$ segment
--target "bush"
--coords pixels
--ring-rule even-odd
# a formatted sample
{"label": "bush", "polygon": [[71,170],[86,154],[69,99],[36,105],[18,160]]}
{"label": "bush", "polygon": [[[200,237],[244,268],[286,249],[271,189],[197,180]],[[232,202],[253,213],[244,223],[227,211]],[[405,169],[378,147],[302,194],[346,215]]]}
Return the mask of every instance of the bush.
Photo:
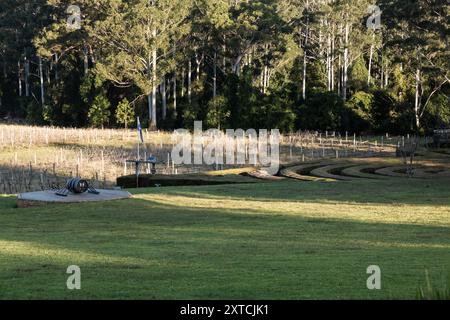
{"label": "bush", "polygon": [[372,129],[373,125],[371,117],[372,110],[374,101],[374,97],[372,94],[361,91],[354,93],[351,99],[347,101],[345,105],[347,110],[347,114],[342,124],[348,131],[357,132],[368,131]]}
{"label": "bush", "polygon": [[368,73],[368,69],[367,68],[366,63],[362,57],[358,58],[360,59],[357,59],[351,68],[350,72],[349,79],[350,88],[354,91],[358,91],[367,88]]}
{"label": "bush", "polygon": [[44,123],[44,119],[46,122],[49,117],[48,116],[48,112],[52,111],[51,110],[48,106],[44,106],[44,110],[41,106],[41,105],[33,100],[30,100],[27,105],[26,108],[26,122],[29,124],[37,125],[41,125]]}
{"label": "bush", "polygon": [[[215,185],[239,183],[251,183],[243,177],[234,177],[228,178],[224,176],[210,176],[199,174],[170,175],[150,175],[144,174],[139,176],[139,187],[154,187],[159,186],[163,187],[172,186],[185,186],[208,185]],[[136,175],[128,175],[128,176],[117,177],[117,185],[123,188],[136,188]]]}
{"label": "bush", "polygon": [[344,102],[340,96],[331,92],[318,92],[314,94],[310,94],[309,98],[307,98],[306,103],[300,106],[297,111],[297,128],[313,130],[340,130],[342,126],[341,122],[341,118],[344,112]]}
{"label": "bush", "polygon": [[396,105],[389,132],[396,134],[400,134],[402,135],[406,133],[411,133],[415,131],[415,120],[414,111],[412,105],[415,103],[410,99],[406,99]]}
{"label": "bush", "polygon": [[372,123],[375,130],[380,133],[391,132],[395,130],[395,126],[394,126],[396,118],[398,118],[398,115],[396,111],[396,99],[388,91],[384,90],[377,90],[373,92],[373,102],[371,116]]}
{"label": "bush", "polygon": [[208,127],[212,128],[216,128],[220,129],[227,126],[230,115],[231,114],[227,107],[227,99],[223,96],[219,95],[212,99],[208,103],[208,109],[206,117],[206,123]]}
{"label": "bush", "polygon": [[110,107],[110,103],[106,96],[102,94],[100,94],[95,97],[92,105],[89,110],[88,117],[92,126],[98,127],[102,127],[109,122],[109,118],[111,113],[109,109]]}
{"label": "bush", "polygon": [[130,104],[126,98],[124,98],[118,105],[116,111],[116,121],[119,123],[124,125],[125,129],[127,129],[128,125],[132,125],[134,122],[135,117],[135,113],[133,108]]}
{"label": "bush", "polygon": [[450,109],[448,97],[444,94],[436,94],[431,100],[425,111],[424,116],[422,120],[423,126],[430,129],[431,134],[433,129],[442,128],[446,128],[450,127]]}
{"label": "bush", "polygon": [[282,132],[291,132],[295,130],[296,114],[293,112],[289,98],[283,98],[282,96],[275,93],[267,97],[262,101],[262,105],[258,108],[257,113],[253,118],[258,120],[260,126],[256,128],[264,128],[269,130],[274,129],[278,129]]}
{"label": "bush", "polygon": [[370,122],[371,118],[371,114],[374,101],[374,97],[373,94],[364,92],[362,91],[358,91],[360,92],[356,92],[346,104],[352,110],[363,119],[369,122]]}
{"label": "bush", "polygon": [[232,129],[240,128],[244,129],[265,127],[264,123],[260,123],[259,110],[263,96],[261,92],[257,90],[253,85],[253,80],[250,68],[245,68],[240,77],[234,74],[228,76],[223,90],[223,94],[226,98],[228,102],[228,110],[230,110],[230,115],[229,124]]}

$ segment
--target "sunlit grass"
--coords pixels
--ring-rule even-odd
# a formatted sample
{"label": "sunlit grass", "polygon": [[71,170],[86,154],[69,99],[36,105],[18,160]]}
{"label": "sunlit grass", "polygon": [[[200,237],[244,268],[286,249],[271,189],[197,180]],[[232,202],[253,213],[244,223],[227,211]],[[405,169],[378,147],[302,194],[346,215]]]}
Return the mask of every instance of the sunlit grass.
{"label": "sunlit grass", "polygon": [[[91,298],[186,299],[195,298],[275,299],[360,298],[365,299],[394,298],[415,298],[417,289],[424,284],[424,270],[428,269],[433,287],[444,287],[450,270],[450,185],[435,181],[411,181],[403,179],[390,181],[366,181],[323,183],[305,183],[289,181],[257,184],[142,189],[132,190],[135,199],[90,204],[51,206],[28,209],[15,209],[12,197],[0,197],[0,298]],[[374,263],[382,269],[382,291],[369,291],[366,287],[366,268]],[[67,267],[73,264],[80,266],[82,273],[82,291],[66,290]]]}

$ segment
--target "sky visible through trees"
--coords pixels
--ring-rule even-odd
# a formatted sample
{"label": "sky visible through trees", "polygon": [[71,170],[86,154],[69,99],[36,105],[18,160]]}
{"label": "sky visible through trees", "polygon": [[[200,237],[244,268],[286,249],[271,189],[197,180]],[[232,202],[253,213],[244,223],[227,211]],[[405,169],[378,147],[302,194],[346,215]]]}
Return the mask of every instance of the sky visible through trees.
{"label": "sky visible through trees", "polygon": [[169,130],[180,127],[191,128],[195,120],[203,120],[206,126],[222,128],[277,128],[284,132],[300,130],[330,130],[357,132],[427,133],[432,129],[450,127],[450,55],[449,44],[450,4],[445,0],[209,0],[34,0],[3,0],[0,4],[0,114],[3,118],[22,119],[29,123],[62,126],[128,127],[133,124],[135,116],[139,116],[147,128]]}

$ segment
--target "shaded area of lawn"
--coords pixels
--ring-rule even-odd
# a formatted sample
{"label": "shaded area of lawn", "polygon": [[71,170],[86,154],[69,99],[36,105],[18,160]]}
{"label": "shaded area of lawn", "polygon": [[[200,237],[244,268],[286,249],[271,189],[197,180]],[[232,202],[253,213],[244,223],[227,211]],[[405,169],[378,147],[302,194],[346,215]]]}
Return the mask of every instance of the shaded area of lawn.
{"label": "shaded area of lawn", "polygon": [[[427,268],[436,287],[443,286],[450,269],[450,187],[430,181],[404,182],[369,181],[325,183],[302,183],[286,181],[273,183],[133,190],[135,199],[92,204],[52,206],[29,209],[13,209],[14,198],[0,198],[0,298],[173,298],[177,299],[204,298],[266,299],[339,298],[414,298],[417,287],[425,282],[424,272]],[[372,264],[380,265],[382,272],[382,291],[369,291],[366,287],[366,267]],[[66,290],[66,267],[72,264],[80,265],[82,272],[82,291]]]}
{"label": "shaded area of lawn", "polygon": [[[320,203],[331,202],[387,204],[396,204],[439,205],[450,206],[450,180],[441,180],[437,181],[414,179],[398,179],[389,181],[358,179],[352,181],[326,182],[304,182],[288,180],[284,182],[267,184],[263,187],[258,187],[243,185],[230,188],[226,186],[216,186],[212,188],[180,188],[171,190],[171,194],[183,195],[192,197],[211,198],[217,197],[221,198],[225,196],[240,199],[251,199],[262,201],[283,200]],[[141,192],[135,190],[132,192]]]}

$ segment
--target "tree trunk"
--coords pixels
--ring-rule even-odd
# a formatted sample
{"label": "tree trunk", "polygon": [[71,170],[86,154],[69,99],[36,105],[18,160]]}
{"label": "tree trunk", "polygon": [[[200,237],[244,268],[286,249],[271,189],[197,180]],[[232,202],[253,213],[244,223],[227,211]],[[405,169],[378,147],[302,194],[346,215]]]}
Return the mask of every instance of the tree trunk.
{"label": "tree trunk", "polygon": [[195,52],[196,68],[196,80],[199,81],[200,79],[200,72],[201,60],[197,52]]}
{"label": "tree trunk", "polygon": [[48,85],[52,84],[51,83],[50,68],[47,64],[46,69],[46,76]]}
{"label": "tree trunk", "polygon": [[303,72],[302,89],[302,97],[305,101],[306,99],[306,78],[307,64],[307,60],[306,53],[304,53],[303,62]]}
{"label": "tree trunk", "polygon": [[385,76],[384,77],[384,82],[385,80],[384,87],[386,87],[387,88],[389,84],[389,75],[388,64],[386,61],[386,64],[384,66],[385,70],[384,71]]}
{"label": "tree trunk", "polygon": [[19,95],[21,98],[22,94],[22,83],[21,79],[22,73],[21,71],[20,60],[18,62],[18,87]]}
{"label": "tree trunk", "polygon": [[265,71],[261,70],[260,77],[260,88],[262,94],[264,90],[264,72]]}
{"label": "tree trunk", "polygon": [[306,100],[306,85],[307,65],[307,49],[309,34],[309,29],[308,22],[305,31],[305,39],[303,51],[303,63],[302,82],[302,96],[303,100]]}
{"label": "tree trunk", "polygon": [[341,54],[339,54],[338,57],[338,67],[337,84],[337,92],[339,96],[341,94],[341,90],[342,80],[341,82],[342,76],[342,71],[341,58]]}
{"label": "tree trunk", "polygon": [[224,42],[222,47],[223,53],[223,72],[227,73],[226,72],[226,68],[227,64],[226,53],[227,49],[226,42],[226,37],[224,34],[223,40]]}
{"label": "tree trunk", "polygon": [[344,52],[344,60],[343,81],[343,100],[345,101],[347,100],[348,84],[348,77],[349,57],[349,26],[348,21],[345,26],[345,42],[344,47],[345,45]]}
{"label": "tree trunk", "polygon": [[216,98],[217,94],[217,53],[215,50],[214,54],[213,71],[213,99]]}
{"label": "tree trunk", "polygon": [[189,60],[188,67],[188,101],[190,105],[192,101],[191,92],[192,76],[192,64],[191,60]]}
{"label": "tree trunk", "polygon": [[264,78],[263,85],[263,93],[265,94],[267,93],[268,81],[268,69],[267,64],[265,64],[264,69],[264,76],[263,80]]}
{"label": "tree trunk", "polygon": [[88,50],[90,58],[92,65],[95,65],[96,64],[96,60],[93,49],[92,50],[92,46],[89,45],[88,48]]}
{"label": "tree trunk", "polygon": [[29,97],[30,93],[29,80],[29,60],[28,62],[26,55],[25,57],[25,65],[24,63],[25,71],[25,96],[28,97]]}
{"label": "tree trunk", "polygon": [[149,122],[150,123],[151,123],[152,117],[153,112],[152,111],[153,108],[152,103],[152,93],[149,93],[147,97],[148,106]]}
{"label": "tree trunk", "polygon": [[415,78],[416,82],[415,95],[415,113],[416,129],[420,129],[420,119],[421,99],[421,95],[422,97],[421,90],[421,72],[419,68],[416,70],[416,74]]}
{"label": "tree trunk", "polygon": [[182,70],[181,79],[181,97],[184,98],[185,92],[185,69],[183,66]]}
{"label": "tree trunk", "polygon": [[[157,128],[156,109],[156,105],[157,85],[157,54],[156,50],[153,50],[152,55],[152,106],[152,110],[150,128],[154,130]],[[154,31],[154,34],[156,34],[156,31]]]}
{"label": "tree trunk", "polygon": [[40,82],[41,100],[41,106],[44,107],[45,103],[45,94],[44,83],[43,68],[42,63],[42,59],[39,55],[38,59],[39,65],[39,74]]}
{"label": "tree trunk", "polygon": [[85,46],[83,49],[83,56],[84,72],[85,77],[88,73],[89,69],[88,50],[86,46]]}
{"label": "tree trunk", "polygon": [[174,116],[176,119],[177,115],[177,78],[176,80],[177,76],[176,71],[174,72],[173,81],[173,100]]}
{"label": "tree trunk", "polygon": [[[153,48],[151,55],[151,63],[148,64],[152,66],[151,73],[151,85],[152,91],[148,98],[149,108],[149,129],[156,130],[157,126],[157,114],[156,110],[157,104],[156,100],[157,96],[157,49]],[[152,37],[156,39],[157,30],[153,28],[152,33]]]}
{"label": "tree trunk", "polygon": [[335,74],[334,57],[335,45],[335,41],[334,28],[333,31],[332,39],[331,52],[331,90],[334,91],[335,89]]}
{"label": "tree trunk", "polygon": [[240,54],[236,59],[232,67],[232,73],[236,74],[238,77],[240,74],[240,66],[243,56],[243,54]]}
{"label": "tree trunk", "polygon": [[381,53],[381,70],[380,81],[380,85],[381,89],[384,89],[384,76],[385,78],[384,71],[384,59],[383,50]]}
{"label": "tree trunk", "polygon": [[[327,79],[327,90],[330,91],[331,91],[331,41],[329,33],[326,38],[327,43],[326,54],[326,61]],[[328,29],[328,24],[326,21],[326,25]]]}
{"label": "tree trunk", "polygon": [[59,58],[58,53],[55,53],[55,60],[54,64],[55,72],[55,82],[58,82],[59,80],[59,75],[58,68]]}
{"label": "tree trunk", "polygon": [[[371,78],[372,64],[373,56],[374,44],[375,43],[372,43],[370,47],[369,63],[368,68],[368,75],[367,86],[369,89],[371,82]],[[375,33],[373,33],[373,42],[376,40],[375,39]]]}
{"label": "tree trunk", "polygon": [[160,86],[162,98],[162,119],[164,120],[166,119],[167,109],[167,105],[166,88],[166,79],[164,75]]}

